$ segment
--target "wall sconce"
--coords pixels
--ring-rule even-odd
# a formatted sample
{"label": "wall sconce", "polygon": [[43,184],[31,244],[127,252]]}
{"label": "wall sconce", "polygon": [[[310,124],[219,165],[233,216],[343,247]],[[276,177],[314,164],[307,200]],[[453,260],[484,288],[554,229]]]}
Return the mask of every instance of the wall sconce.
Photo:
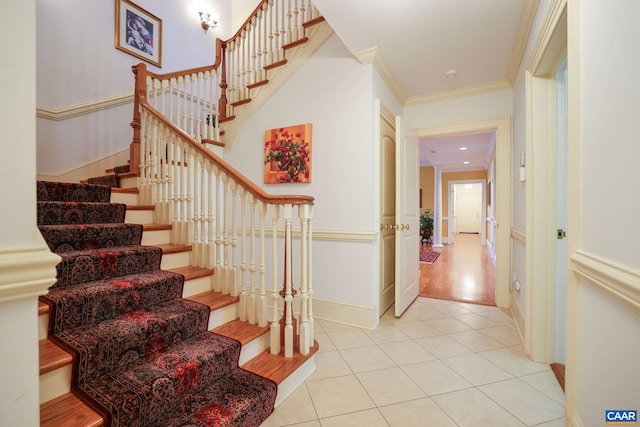
{"label": "wall sconce", "polygon": [[199,14],[201,22],[201,26],[205,32],[206,33],[211,27],[211,29],[215,29],[216,28],[218,23],[216,20],[212,19],[210,14],[206,14],[202,12],[199,12]]}

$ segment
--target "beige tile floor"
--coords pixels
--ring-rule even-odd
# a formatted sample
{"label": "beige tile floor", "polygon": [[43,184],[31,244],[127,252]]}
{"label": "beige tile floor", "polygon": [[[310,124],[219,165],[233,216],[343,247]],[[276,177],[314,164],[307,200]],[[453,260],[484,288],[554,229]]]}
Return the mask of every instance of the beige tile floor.
{"label": "beige tile floor", "polygon": [[531,361],[526,355],[510,314],[499,308],[424,298],[418,298],[401,318],[396,319],[391,309],[381,318],[379,326],[373,331],[320,320],[316,322],[316,338],[320,345],[316,358],[316,372],[275,410],[261,427],[291,426],[302,427],[366,426],[371,427],[455,426],[470,427],[527,426],[564,427],[564,395],[548,365]]}

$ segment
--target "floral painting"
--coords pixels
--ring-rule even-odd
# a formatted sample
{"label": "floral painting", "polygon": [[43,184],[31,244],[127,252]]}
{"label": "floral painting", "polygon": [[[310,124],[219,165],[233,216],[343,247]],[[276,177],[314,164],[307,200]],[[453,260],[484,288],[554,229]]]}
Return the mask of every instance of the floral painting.
{"label": "floral painting", "polygon": [[312,124],[302,124],[282,128],[278,128],[265,131],[264,154],[264,182],[268,184],[283,183],[311,183],[311,152],[312,146],[311,142]]}

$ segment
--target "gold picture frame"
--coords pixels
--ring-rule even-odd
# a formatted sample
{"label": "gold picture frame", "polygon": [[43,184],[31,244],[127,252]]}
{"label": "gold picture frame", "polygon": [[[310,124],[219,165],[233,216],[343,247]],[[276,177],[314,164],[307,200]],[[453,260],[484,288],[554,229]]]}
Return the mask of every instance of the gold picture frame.
{"label": "gold picture frame", "polygon": [[115,47],[120,50],[154,65],[161,68],[162,52],[162,20],[128,0],[115,0]]}

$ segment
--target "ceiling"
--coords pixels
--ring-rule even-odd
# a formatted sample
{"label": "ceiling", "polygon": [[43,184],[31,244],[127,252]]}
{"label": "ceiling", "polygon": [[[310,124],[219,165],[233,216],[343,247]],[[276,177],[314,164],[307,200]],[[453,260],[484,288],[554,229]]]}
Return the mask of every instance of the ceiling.
{"label": "ceiling", "polygon": [[[398,97],[406,103],[427,101],[436,95],[440,98],[460,94],[472,88],[490,87],[505,88],[512,86],[523,52],[538,0],[334,0],[314,0],[314,3],[348,49],[358,58],[375,55],[375,63]],[[469,135],[421,140],[421,165],[441,165],[443,171],[486,169],[489,156],[485,150],[493,149],[490,134]],[[452,78],[445,76],[449,70],[456,70],[456,76]],[[466,153],[456,149],[461,145],[469,147]]]}

